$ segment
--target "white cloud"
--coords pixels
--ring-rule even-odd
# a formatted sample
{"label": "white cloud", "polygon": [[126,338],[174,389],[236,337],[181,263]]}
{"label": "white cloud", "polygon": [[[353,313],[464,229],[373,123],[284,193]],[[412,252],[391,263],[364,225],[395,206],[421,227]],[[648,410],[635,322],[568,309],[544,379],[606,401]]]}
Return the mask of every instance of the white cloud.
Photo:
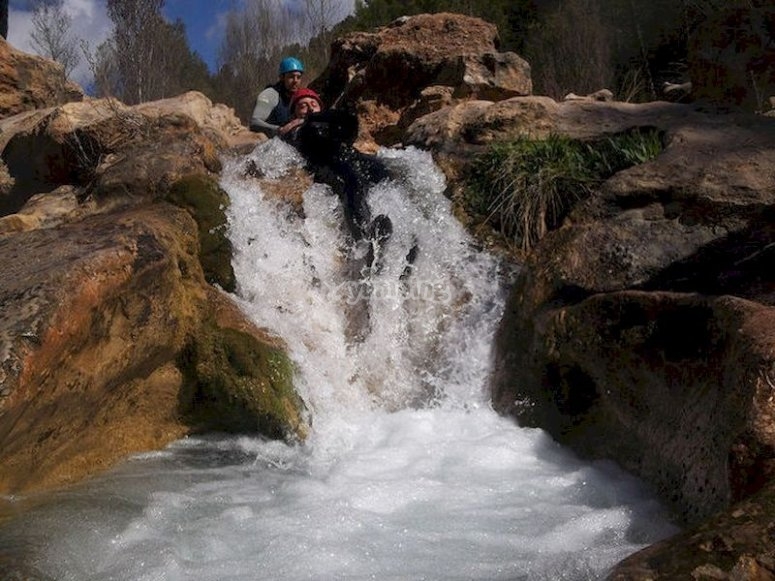
{"label": "white cloud", "polygon": [[[63,9],[72,19],[72,33],[79,43],[83,39],[92,51],[109,36],[113,25],[107,14],[104,0],[64,0]],[[10,8],[9,13],[9,29],[8,40],[10,44],[22,51],[35,54],[30,35],[32,31],[31,11],[27,11]],[[92,84],[93,76],[86,59],[82,58],[80,62],[71,75],[71,79],[78,83],[85,88]]]}

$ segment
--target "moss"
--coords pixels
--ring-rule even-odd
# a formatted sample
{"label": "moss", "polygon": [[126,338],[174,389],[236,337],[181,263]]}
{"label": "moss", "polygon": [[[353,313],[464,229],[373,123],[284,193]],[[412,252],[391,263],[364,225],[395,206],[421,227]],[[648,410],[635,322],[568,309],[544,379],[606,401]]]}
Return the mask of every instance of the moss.
{"label": "moss", "polygon": [[183,352],[180,363],[185,379],[185,386],[181,394],[181,410],[198,431],[221,431],[235,433],[258,433],[273,438],[305,438],[306,426],[302,417],[304,407],[293,386],[293,364],[283,350],[260,341],[252,335],[235,329],[218,327],[214,322],[209,322]]}
{"label": "moss", "polygon": [[235,278],[231,262],[232,256],[232,247],[226,232],[227,219],[224,211],[229,203],[228,195],[220,188],[215,180],[205,175],[197,174],[183,177],[171,187],[166,200],[188,211],[198,224],[200,244],[199,258],[207,281],[212,284],[217,284],[227,291],[232,292],[235,288]]}

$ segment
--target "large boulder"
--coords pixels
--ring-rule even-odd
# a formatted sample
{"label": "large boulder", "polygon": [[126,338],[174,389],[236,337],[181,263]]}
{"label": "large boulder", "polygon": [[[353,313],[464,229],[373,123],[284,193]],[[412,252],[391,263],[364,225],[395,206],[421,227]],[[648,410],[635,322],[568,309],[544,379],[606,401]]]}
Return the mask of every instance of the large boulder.
{"label": "large boulder", "polygon": [[[0,284],[0,304],[4,313],[0,326],[0,459],[0,490],[6,493],[64,484],[101,470],[133,452],[157,448],[188,433],[208,429],[229,429],[259,432],[275,437],[303,437],[305,430],[301,404],[291,389],[291,370],[271,374],[263,367],[285,359],[281,344],[238,317],[227,298],[205,284],[198,257],[198,236],[195,222],[186,211],[163,203],[93,216],[51,228],[41,228],[0,238],[4,275]],[[218,350],[225,336],[239,335],[241,350],[250,350],[257,366],[254,371],[223,358],[216,369],[198,370],[189,353]],[[214,416],[200,394],[204,389],[210,397],[233,402],[228,415]],[[222,378],[240,376],[239,384]]]}
{"label": "large boulder", "polygon": [[649,547],[629,557],[617,566],[609,577],[610,581],[669,581],[678,579],[737,581],[771,581],[775,576],[775,522],[772,517],[775,512],[775,486],[770,482],[762,491],[743,501],[731,510],[715,516],[700,526]]}
{"label": "large boulder", "polygon": [[93,217],[62,227],[31,230],[0,238],[0,252],[4,266],[0,297],[4,315],[0,332],[2,359],[0,363],[0,433],[3,444],[0,477],[0,489],[10,492],[72,481],[133,451],[154,448],[187,433],[176,412],[180,373],[175,366],[175,357],[195,329],[198,309],[205,295],[196,278],[195,228],[186,213],[170,207],[166,215],[149,208],[137,213]]}
{"label": "large boulder", "polygon": [[26,112],[1,120],[0,259],[5,268],[0,283],[0,493],[5,494],[63,485],[108,467],[133,452],[158,448],[183,435],[206,430],[258,433],[274,438],[303,439],[308,428],[303,403],[293,389],[293,368],[282,343],[251,323],[221,290],[234,288],[230,245],[225,235],[226,196],[216,182],[221,160],[246,133],[229,109],[214,104],[197,92],[130,108],[114,100],[91,100]]}
{"label": "large boulder", "polygon": [[24,53],[13,48],[4,39],[0,37],[0,118],[11,116],[26,111],[58,105],[73,101],[81,101],[84,97],[82,89],[66,79],[62,66],[46,59]]}
{"label": "large boulder", "polygon": [[382,145],[391,145],[400,141],[404,129],[416,118],[454,102],[476,98],[497,100],[519,95],[529,95],[532,90],[529,65],[515,53],[499,53],[497,29],[481,19],[455,14],[441,13],[404,17],[372,33],[352,33],[334,41],[328,66],[321,76],[313,82],[313,87],[319,89],[326,104],[356,109],[363,122],[362,141],[373,140]]}

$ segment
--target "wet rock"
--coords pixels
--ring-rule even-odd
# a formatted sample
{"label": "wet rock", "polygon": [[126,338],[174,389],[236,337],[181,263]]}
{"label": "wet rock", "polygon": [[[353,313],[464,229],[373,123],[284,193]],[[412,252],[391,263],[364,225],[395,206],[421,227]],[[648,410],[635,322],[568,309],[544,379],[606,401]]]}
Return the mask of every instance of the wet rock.
{"label": "wet rock", "polygon": [[231,263],[232,255],[232,247],[227,235],[227,221],[225,211],[229,204],[229,197],[211,176],[191,174],[172,185],[166,199],[177,206],[186,209],[197,223],[199,236],[199,259],[207,282],[218,285],[227,292],[233,292],[236,284],[235,277]]}
{"label": "wet rock", "polygon": [[214,105],[200,93],[188,93],[177,98],[130,107],[109,98],[69,103],[28,111],[0,120],[0,263],[4,264],[0,285],[0,493],[11,494],[66,485],[106,469],[132,453],[156,449],[187,434],[207,430],[242,431],[299,440],[307,433],[303,404],[293,390],[293,371],[282,344],[253,325],[213,283],[224,289],[234,288],[230,246],[224,232],[227,199],[215,181],[223,155],[254,142],[226,106]]}

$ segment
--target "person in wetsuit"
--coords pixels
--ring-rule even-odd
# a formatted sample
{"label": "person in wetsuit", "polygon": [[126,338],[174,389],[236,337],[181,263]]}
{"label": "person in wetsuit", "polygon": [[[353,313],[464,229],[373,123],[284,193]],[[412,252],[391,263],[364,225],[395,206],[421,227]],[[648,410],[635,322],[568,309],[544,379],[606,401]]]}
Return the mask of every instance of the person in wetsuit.
{"label": "person in wetsuit", "polygon": [[350,234],[354,240],[370,239],[378,242],[387,239],[392,232],[392,223],[386,215],[380,215],[372,219],[366,200],[368,188],[391,176],[383,163],[373,155],[364,154],[353,147],[358,131],[358,120],[355,114],[343,110],[329,109],[322,111],[306,111],[302,124],[292,132],[291,141],[304,156],[317,181],[327,184],[340,198],[343,204],[346,223]]}
{"label": "person in wetsuit", "polygon": [[267,87],[258,95],[249,125],[250,130],[264,133],[268,136],[283,135],[294,128],[296,124],[291,122],[293,117],[290,103],[294,93],[300,88],[304,71],[303,63],[294,57],[287,57],[281,61],[278,71],[280,79],[275,84]]}
{"label": "person in wetsuit", "polygon": [[[295,146],[304,157],[317,182],[327,184],[342,202],[346,227],[354,247],[366,247],[363,255],[353,254],[347,265],[350,278],[359,283],[359,297],[366,299],[370,296],[371,288],[366,281],[370,275],[381,271],[385,246],[393,231],[392,222],[387,215],[381,214],[372,218],[366,199],[370,188],[383,180],[391,177],[389,170],[376,156],[361,153],[353,146],[358,134],[358,120],[355,114],[347,111],[334,109],[322,110],[322,102],[318,94],[309,89],[301,89],[292,97],[292,113],[302,122],[282,138]],[[350,305],[346,313],[346,335],[350,341],[362,341],[371,330],[369,300],[360,300]],[[406,256],[406,265],[399,279],[404,282],[411,272],[418,250],[416,240]]]}

